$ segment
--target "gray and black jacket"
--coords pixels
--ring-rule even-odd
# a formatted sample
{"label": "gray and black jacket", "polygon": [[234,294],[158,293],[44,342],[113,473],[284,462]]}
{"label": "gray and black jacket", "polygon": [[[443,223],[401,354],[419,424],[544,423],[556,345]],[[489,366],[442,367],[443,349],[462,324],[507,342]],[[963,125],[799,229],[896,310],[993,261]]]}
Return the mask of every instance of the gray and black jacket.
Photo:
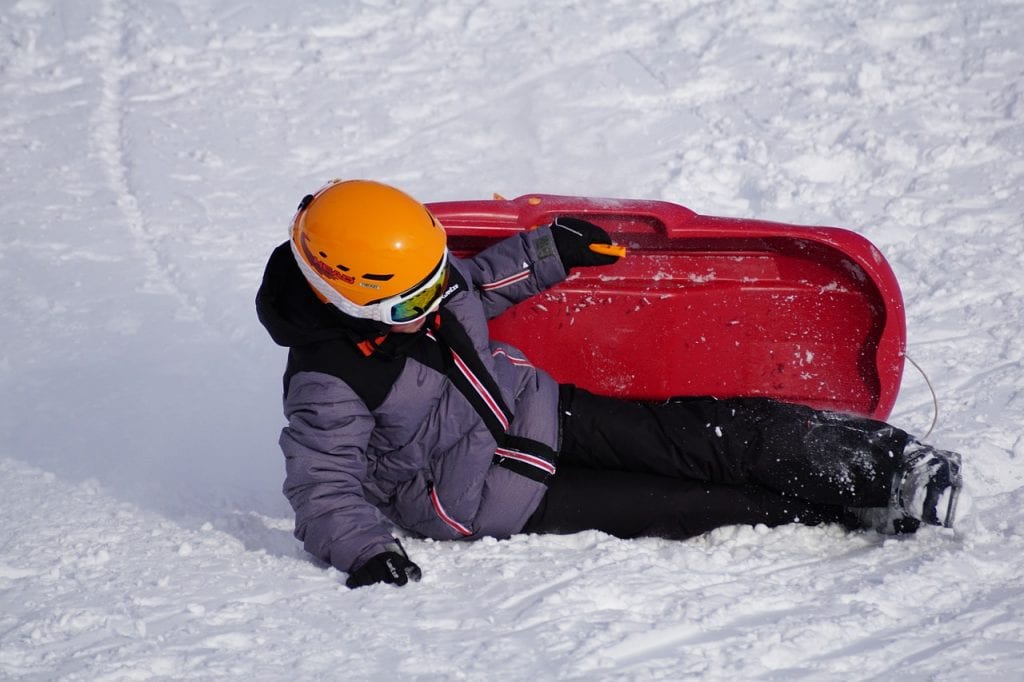
{"label": "gray and black jacket", "polygon": [[392,543],[392,523],[420,536],[438,539],[475,539],[485,536],[506,537],[519,531],[539,503],[548,476],[554,472],[558,433],[557,413],[558,385],[548,374],[536,368],[516,348],[489,338],[487,321],[513,305],[564,280],[566,273],[547,226],[508,238],[466,260],[452,258],[451,278],[440,309],[423,334],[391,334],[369,355],[358,342],[379,332],[371,323],[354,319],[315,298],[284,243],[271,255],[256,302],[260,319],[276,343],[290,348],[284,382],[284,411],[288,421],[279,441],[287,462],[284,490],[296,514],[295,533],[310,553],[344,571],[351,571]]}

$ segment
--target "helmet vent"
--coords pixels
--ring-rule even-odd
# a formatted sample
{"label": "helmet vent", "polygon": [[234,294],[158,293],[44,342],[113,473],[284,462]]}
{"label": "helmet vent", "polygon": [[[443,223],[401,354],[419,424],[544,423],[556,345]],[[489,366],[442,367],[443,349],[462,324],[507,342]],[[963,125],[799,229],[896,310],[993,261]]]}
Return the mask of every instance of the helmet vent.
{"label": "helmet vent", "polygon": [[368,273],[361,276],[365,279],[376,281],[387,281],[393,278],[395,274],[374,274]]}

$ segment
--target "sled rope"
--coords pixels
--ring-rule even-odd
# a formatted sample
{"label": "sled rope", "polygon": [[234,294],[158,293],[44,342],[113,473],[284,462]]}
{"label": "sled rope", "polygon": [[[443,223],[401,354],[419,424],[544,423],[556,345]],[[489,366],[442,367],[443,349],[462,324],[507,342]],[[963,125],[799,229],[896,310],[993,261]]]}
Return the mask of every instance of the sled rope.
{"label": "sled rope", "polygon": [[932,432],[937,423],[939,409],[937,396],[933,386],[928,376],[920,365],[911,358],[908,354],[904,353],[904,357],[915,367],[924,379],[931,393],[933,404],[933,415],[931,424],[926,433],[922,436],[920,440],[926,440]]}

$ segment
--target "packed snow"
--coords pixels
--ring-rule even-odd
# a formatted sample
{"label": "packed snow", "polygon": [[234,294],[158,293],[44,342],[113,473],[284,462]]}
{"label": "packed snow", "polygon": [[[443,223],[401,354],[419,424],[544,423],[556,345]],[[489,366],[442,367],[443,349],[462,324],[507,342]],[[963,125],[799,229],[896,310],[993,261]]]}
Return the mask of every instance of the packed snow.
{"label": "packed snow", "polygon": [[[331,679],[1019,679],[1024,678],[1024,107],[1024,5],[1015,0],[776,0],[484,1],[243,2],[239,0],[8,0],[0,4],[0,203],[0,679],[87,680],[166,678]],[[284,465],[276,444],[284,358],[256,321],[252,302],[265,261],[302,196],[334,177],[366,177],[396,184],[424,201],[512,196],[531,192],[670,200],[702,213],[847,227],[869,238],[889,258],[906,296],[909,354],[926,372],[938,396],[939,417],[929,441],[962,452],[973,504],[955,530],[929,528],[904,539],[827,527],[725,528],[687,542],[619,540],[596,532],[465,544],[404,540],[425,575],[418,585],[347,590],[342,574],[311,559],[291,535],[292,514],[280,491]],[[932,399],[925,379],[909,366],[891,422],[919,434],[932,423]]]}

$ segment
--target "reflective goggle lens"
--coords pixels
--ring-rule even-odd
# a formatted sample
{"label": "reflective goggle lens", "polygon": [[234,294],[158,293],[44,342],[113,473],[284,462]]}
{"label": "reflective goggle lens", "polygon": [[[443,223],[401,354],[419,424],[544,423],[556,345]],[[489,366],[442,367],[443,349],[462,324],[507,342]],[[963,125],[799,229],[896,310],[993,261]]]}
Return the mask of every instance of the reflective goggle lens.
{"label": "reflective goggle lens", "polygon": [[410,297],[392,305],[390,312],[392,323],[399,324],[411,322],[427,313],[435,302],[440,298],[448,281],[448,267],[445,263],[438,275],[417,292],[413,293]]}

